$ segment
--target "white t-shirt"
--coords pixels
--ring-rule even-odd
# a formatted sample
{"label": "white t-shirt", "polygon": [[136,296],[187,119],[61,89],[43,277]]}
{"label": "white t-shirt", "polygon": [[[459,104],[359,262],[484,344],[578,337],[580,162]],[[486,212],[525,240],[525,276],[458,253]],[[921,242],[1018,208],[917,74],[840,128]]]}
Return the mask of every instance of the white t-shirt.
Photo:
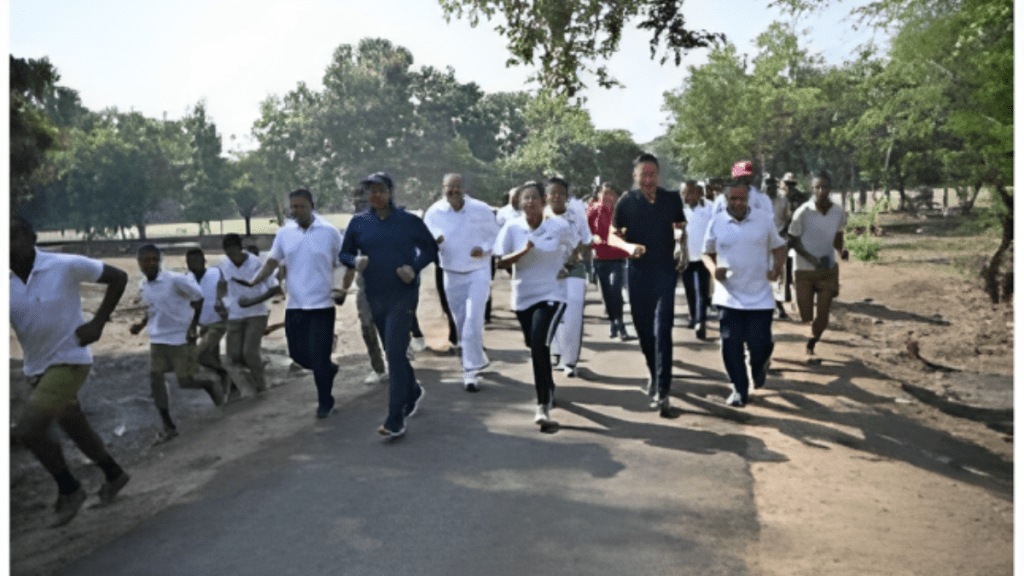
{"label": "white t-shirt", "polygon": [[259,258],[250,254],[245,254],[246,258],[241,266],[236,266],[226,255],[218,265],[227,286],[227,292],[224,303],[228,311],[228,319],[230,320],[269,315],[269,307],[266,301],[247,307],[242,307],[238,305],[239,298],[254,298],[260,296],[272,288],[278,286],[278,282],[273,274],[260,284],[252,287],[247,287],[231,280],[235,278],[248,280],[254,277],[264,265]]}
{"label": "white t-shirt", "polygon": [[10,271],[10,322],[24,353],[23,372],[28,376],[40,375],[51,366],[59,364],[91,364],[93,360],[90,349],[79,344],[75,330],[84,323],[81,303],[80,282],[97,282],[102,274],[104,263],[82,256],[47,252],[36,249],[36,255],[32,270],[26,284],[15,274]]}
{"label": "white t-shirt", "polygon": [[[545,219],[555,217],[563,219],[569,224],[572,235],[572,240],[574,248],[580,244],[589,246],[592,241],[592,236],[585,212],[581,213],[578,209],[574,209],[567,204],[566,210],[561,214],[555,214],[550,206],[546,206],[544,210]],[[581,200],[578,204],[582,205]]]}
{"label": "white t-shirt", "polygon": [[737,309],[754,310],[774,309],[775,305],[771,288],[767,275],[770,269],[770,251],[786,245],[774,225],[774,220],[771,215],[750,210],[748,216],[739,222],[726,211],[715,214],[710,223],[705,238],[705,253],[716,254],[716,265],[730,269],[725,281],[716,280],[711,304]]}
{"label": "white t-shirt", "polygon": [[208,326],[216,323],[222,320],[215,310],[214,307],[216,303],[216,289],[221,277],[219,269],[215,267],[206,268],[206,270],[201,281],[197,280],[194,274],[190,271],[186,272],[186,275],[196,281],[202,291],[203,303],[199,320],[199,324],[203,326]]}
{"label": "white t-shirt", "polygon": [[293,219],[277,231],[269,256],[286,267],[287,296],[286,309],[320,309],[333,307],[334,303],[331,297],[331,290],[334,285],[334,268],[340,265],[338,258],[341,249],[342,237],[338,229],[314,212],[314,218],[309,228],[303,229]]}
{"label": "white t-shirt", "polygon": [[696,206],[692,208],[684,202],[684,214],[686,221],[685,225],[687,238],[688,262],[700,261],[704,252],[704,240],[707,229],[713,215],[712,206],[702,198]]}
{"label": "white t-shirt", "polygon": [[[838,203],[833,203],[824,215],[818,211],[812,199],[798,207],[789,228],[789,234],[793,237],[799,237],[803,246],[808,252],[816,257],[832,257],[834,268],[834,236],[845,229],[846,221],[846,212]],[[794,270],[798,271],[815,270],[814,265],[802,256],[796,253]]]}
{"label": "white t-shirt", "polygon": [[566,302],[565,283],[558,281],[558,276],[575,245],[572,241],[572,233],[567,222],[559,218],[544,219],[536,230],[532,230],[523,215],[507,222],[499,233],[495,246],[495,254],[502,255],[514,253],[525,247],[528,240],[533,243],[533,248],[513,265],[513,274],[511,282],[511,303],[513,310],[522,311],[541,301]]}
{"label": "white t-shirt", "polygon": [[151,343],[157,344],[178,345],[186,344],[188,329],[194,316],[194,309],[191,304],[203,297],[199,286],[191,275],[162,270],[152,282],[144,277],[140,283],[140,292],[142,303],[148,307],[147,328]]}
{"label": "white t-shirt", "polygon": [[[471,272],[490,265],[490,257],[499,229],[494,213],[488,204],[466,196],[465,203],[461,210],[455,211],[446,199],[437,200],[425,213],[423,220],[435,239],[443,236],[443,240],[438,246],[438,254],[441,267],[446,271],[461,273]],[[472,257],[470,253],[473,247],[481,247],[486,254],[479,257]]]}

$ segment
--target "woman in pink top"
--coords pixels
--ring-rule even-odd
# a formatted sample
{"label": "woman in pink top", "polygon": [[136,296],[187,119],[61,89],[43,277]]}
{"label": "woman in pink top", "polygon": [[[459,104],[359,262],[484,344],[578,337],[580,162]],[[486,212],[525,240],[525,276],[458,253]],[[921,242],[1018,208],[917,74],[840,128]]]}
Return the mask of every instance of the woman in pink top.
{"label": "woman in pink top", "polygon": [[599,201],[588,206],[587,213],[588,224],[593,235],[594,261],[594,269],[599,281],[607,315],[610,319],[610,338],[620,337],[623,342],[634,338],[628,334],[623,319],[623,290],[626,262],[629,256],[626,250],[608,244],[608,236],[615,205],[619,195],[618,191],[609,183],[603,183],[600,188]]}

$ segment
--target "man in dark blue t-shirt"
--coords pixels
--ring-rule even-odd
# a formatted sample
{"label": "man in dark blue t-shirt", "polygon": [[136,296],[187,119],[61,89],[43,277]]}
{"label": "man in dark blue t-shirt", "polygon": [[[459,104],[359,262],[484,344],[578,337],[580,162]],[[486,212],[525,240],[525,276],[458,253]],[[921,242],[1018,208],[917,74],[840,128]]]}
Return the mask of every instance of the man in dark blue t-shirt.
{"label": "man in dark blue t-shirt", "polygon": [[659,166],[657,158],[653,154],[644,153],[633,162],[633,177],[636,188],[624,194],[616,204],[612,225],[614,233],[609,235],[610,243],[624,248],[631,256],[629,267],[629,297],[633,321],[650,375],[647,391],[652,409],[658,409],[662,417],[670,416],[669,401],[672,373],[672,334],[676,283],[678,276],[674,257],[675,245],[674,231],[676,224],[685,221],[681,196],[658,187]]}

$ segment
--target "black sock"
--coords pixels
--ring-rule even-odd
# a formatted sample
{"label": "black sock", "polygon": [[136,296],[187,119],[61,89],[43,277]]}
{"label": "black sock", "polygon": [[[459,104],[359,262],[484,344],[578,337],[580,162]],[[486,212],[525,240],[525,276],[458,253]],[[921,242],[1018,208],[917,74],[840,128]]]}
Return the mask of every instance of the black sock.
{"label": "black sock", "polygon": [[80,488],[80,484],[70,472],[67,468],[53,475],[58,485],[59,494],[70,494],[76,491]]}
{"label": "black sock", "polygon": [[108,482],[119,478],[124,472],[122,468],[114,461],[112,457],[107,457],[107,458],[96,463],[102,470]]}

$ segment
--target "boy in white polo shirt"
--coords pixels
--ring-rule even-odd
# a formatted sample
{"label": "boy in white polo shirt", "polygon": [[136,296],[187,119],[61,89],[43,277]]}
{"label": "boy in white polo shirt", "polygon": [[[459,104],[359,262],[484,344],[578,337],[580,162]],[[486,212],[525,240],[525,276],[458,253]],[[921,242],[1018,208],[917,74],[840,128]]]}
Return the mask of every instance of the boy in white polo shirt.
{"label": "boy in white polo shirt", "polygon": [[[10,226],[10,323],[23,350],[23,370],[32,387],[32,392],[12,431],[32,452],[57,483],[58,491],[53,526],[65,525],[76,515],[86,499],[86,493],[67,466],[60,443],[49,432],[55,421],[80,450],[103,470],[106,480],[98,492],[101,504],[109,504],[131,478],[113,459],[87,420],[78,403],[78,393],[90,370],[93,357],[87,345],[98,340],[127,283],[127,275],[124,271],[83,256],[50,253],[36,249],[36,235],[30,223],[19,216],[12,216]],[[90,321],[83,322],[80,288],[82,282],[106,284],[107,288],[100,306]]]}
{"label": "boy in white polo shirt", "polygon": [[217,306],[225,310],[227,317],[227,353],[233,365],[244,368],[257,393],[263,393],[267,388],[261,352],[261,342],[267,327],[270,310],[265,302],[281,292],[277,281],[272,275],[255,287],[248,287],[226,280],[233,277],[252,278],[263,266],[261,260],[243,249],[241,236],[232,233],[224,236],[222,243],[225,256],[218,266],[222,275],[216,291]]}
{"label": "boy in white polo shirt", "polygon": [[157,436],[158,443],[175,438],[179,434],[169,412],[169,397],[163,373],[173,370],[180,387],[190,389],[202,388],[209,394],[215,405],[222,406],[224,398],[221,383],[196,377],[199,367],[196,350],[197,329],[203,300],[201,289],[192,278],[180,273],[161,270],[161,252],[154,244],[147,244],[138,249],[137,260],[144,277],[140,284],[141,301],[147,308],[147,313],[140,322],[129,327],[132,334],[137,334],[145,327],[150,338],[150,374],[151,392],[165,429]]}
{"label": "boy in white polo shirt", "polygon": [[[753,209],[748,205],[749,186],[734,183],[726,192],[727,209],[714,215],[705,236],[705,263],[716,282],[712,303],[718,306],[723,361],[734,390],[726,400],[729,406],[743,407],[748,400],[749,381],[745,359],[745,347],[748,351],[754,389],[764,386],[773,346],[771,326],[775,305],[770,283],[778,278],[784,269],[786,244],[776,229],[772,216]],[[769,253],[772,263],[769,268]]]}

